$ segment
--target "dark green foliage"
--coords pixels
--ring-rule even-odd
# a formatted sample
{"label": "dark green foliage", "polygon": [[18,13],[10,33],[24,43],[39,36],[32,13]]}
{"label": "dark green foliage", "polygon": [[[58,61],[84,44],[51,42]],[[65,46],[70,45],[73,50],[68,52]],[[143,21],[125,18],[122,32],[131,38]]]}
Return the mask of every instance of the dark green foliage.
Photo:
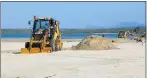
{"label": "dark green foliage", "polygon": [[[140,28],[136,27],[138,28],[134,27],[135,28],[131,27],[133,28],[117,28],[103,29],[61,29],[61,32],[65,34],[81,33],[118,33],[120,31],[124,31],[129,30],[131,32],[144,33],[145,31],[145,27],[138,27]],[[30,34],[31,33],[31,29],[2,29],[2,34],[19,34],[17,33],[24,34]]]}

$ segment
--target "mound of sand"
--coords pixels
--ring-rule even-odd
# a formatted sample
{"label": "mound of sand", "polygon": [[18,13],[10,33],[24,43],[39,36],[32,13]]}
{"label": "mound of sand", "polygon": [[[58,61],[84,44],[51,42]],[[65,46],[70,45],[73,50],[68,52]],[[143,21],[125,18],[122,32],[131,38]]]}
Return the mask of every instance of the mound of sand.
{"label": "mound of sand", "polygon": [[112,42],[112,41],[106,38],[97,36],[89,36],[85,38],[80,42],[80,43],[75,46],[72,46],[72,49],[75,50],[103,50],[116,49],[117,48]]}

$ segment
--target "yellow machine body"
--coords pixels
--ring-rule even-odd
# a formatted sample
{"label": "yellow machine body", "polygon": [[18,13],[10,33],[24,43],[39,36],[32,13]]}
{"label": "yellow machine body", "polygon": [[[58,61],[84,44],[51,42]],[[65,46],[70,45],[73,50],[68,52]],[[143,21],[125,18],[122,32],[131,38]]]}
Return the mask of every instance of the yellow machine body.
{"label": "yellow machine body", "polygon": [[[51,25],[54,29],[55,30],[54,32],[52,28],[52,32],[51,34],[51,29],[49,25],[45,25],[49,28],[43,29],[42,29],[40,25],[40,29],[39,27],[38,31],[34,32],[36,30],[34,29],[33,29],[32,37],[31,38],[29,42],[25,42],[25,48],[21,48],[21,53],[23,54],[38,53],[45,52],[49,53],[54,51],[58,51],[62,49],[63,44],[61,36],[61,31],[60,33],[59,25],[58,21],[55,21],[53,25]],[[53,18],[38,18],[34,17],[33,28],[36,28],[35,27],[35,21],[49,21]],[[49,39],[48,34],[45,33],[49,33],[52,37],[50,38]],[[42,36],[38,38],[40,39],[38,39],[34,38],[38,35],[38,36]],[[40,32],[43,34],[35,34],[35,33],[39,33]]]}

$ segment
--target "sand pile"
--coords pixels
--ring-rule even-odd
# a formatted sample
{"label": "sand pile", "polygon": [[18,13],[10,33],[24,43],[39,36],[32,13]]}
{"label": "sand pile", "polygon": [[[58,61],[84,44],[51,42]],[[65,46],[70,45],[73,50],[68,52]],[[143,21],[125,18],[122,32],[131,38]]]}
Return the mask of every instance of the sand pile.
{"label": "sand pile", "polygon": [[77,50],[103,50],[116,49],[117,48],[112,42],[112,41],[106,38],[97,36],[89,36],[85,38],[84,38],[80,43],[75,46],[72,46],[72,49]]}

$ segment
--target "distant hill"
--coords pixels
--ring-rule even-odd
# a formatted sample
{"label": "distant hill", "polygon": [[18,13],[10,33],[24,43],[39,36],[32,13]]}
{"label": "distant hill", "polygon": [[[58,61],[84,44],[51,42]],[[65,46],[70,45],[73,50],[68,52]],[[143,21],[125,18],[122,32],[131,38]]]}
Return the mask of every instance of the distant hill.
{"label": "distant hill", "polygon": [[119,23],[115,25],[108,26],[104,26],[92,25],[87,25],[86,28],[91,29],[95,29],[93,28],[100,29],[104,29],[117,28],[130,28],[139,27],[137,26],[141,27],[145,27],[145,24],[141,24],[136,22],[123,22]]}
{"label": "distant hill", "polygon": [[[122,28],[123,27],[123,28],[145,27],[145,24],[140,24],[136,22],[122,22],[114,26],[115,28],[120,28],[121,27]],[[112,26],[113,27],[113,26]]]}

